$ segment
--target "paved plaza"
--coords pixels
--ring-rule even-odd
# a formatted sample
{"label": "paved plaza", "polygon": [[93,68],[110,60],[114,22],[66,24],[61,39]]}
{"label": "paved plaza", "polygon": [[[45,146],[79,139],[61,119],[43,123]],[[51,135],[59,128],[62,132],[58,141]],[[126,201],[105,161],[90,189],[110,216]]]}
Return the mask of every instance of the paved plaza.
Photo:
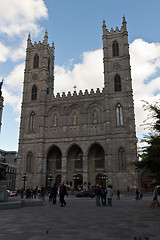
{"label": "paved plaza", "polygon": [[143,200],[136,201],[133,196],[127,195],[129,196],[122,196],[121,200],[117,200],[115,196],[113,199],[113,206],[111,207],[102,206],[98,207],[95,204],[95,199],[85,198],[78,198],[71,196],[66,197],[67,207],[60,207],[59,204],[53,205],[46,200],[43,206],[31,206],[14,209],[8,209],[0,210],[0,239],[7,240],[46,240],[50,239],[57,240],[105,240],[136,240],[134,239],[142,240],[146,239],[153,240],[160,240],[160,208],[150,208],[149,204],[152,199],[151,195],[144,196]]}

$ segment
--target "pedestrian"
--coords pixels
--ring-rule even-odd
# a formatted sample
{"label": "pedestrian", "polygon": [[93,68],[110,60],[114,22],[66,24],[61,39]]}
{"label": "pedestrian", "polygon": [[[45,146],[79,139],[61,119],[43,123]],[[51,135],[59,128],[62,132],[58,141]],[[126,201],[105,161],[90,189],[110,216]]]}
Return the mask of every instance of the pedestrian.
{"label": "pedestrian", "polygon": [[67,191],[66,187],[63,182],[61,182],[59,190],[60,204],[61,207],[66,206],[66,202],[64,198],[66,194],[67,196]]}
{"label": "pedestrian", "polygon": [[41,200],[44,201],[45,201],[45,188],[42,184],[41,189]]}
{"label": "pedestrian", "polygon": [[38,192],[38,199],[40,199],[41,193],[41,189],[39,185],[37,192]]}
{"label": "pedestrian", "polygon": [[108,185],[107,192],[108,206],[112,206],[112,201],[113,193],[112,186],[110,185]]}
{"label": "pedestrian", "polygon": [[157,187],[154,187],[153,196],[153,201],[158,201],[158,197],[157,199],[158,195],[158,192]]}
{"label": "pedestrian", "polygon": [[56,204],[57,195],[58,189],[56,185],[56,183],[54,183],[54,185],[51,191],[52,198],[53,202],[53,204]]}
{"label": "pedestrian", "polygon": [[140,200],[139,196],[140,194],[138,189],[136,189],[136,197],[135,198],[136,200]]}
{"label": "pedestrian", "polygon": [[101,189],[101,201],[103,206],[106,206],[106,190],[103,186]]}
{"label": "pedestrian", "polygon": [[117,193],[117,199],[120,200],[120,192],[118,188]]}
{"label": "pedestrian", "polygon": [[96,206],[101,206],[100,203],[100,199],[102,195],[102,193],[101,188],[99,184],[97,184],[96,187],[95,191],[96,197]]}

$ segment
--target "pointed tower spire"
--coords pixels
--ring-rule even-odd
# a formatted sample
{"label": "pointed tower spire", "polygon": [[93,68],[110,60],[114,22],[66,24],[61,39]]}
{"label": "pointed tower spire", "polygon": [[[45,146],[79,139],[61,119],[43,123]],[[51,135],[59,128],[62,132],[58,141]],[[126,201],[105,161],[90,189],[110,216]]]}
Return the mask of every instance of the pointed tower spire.
{"label": "pointed tower spire", "polygon": [[105,19],[104,21],[103,19],[103,26],[102,24],[103,31],[103,35],[105,33],[106,29]]}
{"label": "pointed tower spire", "polygon": [[47,44],[48,42],[48,34],[47,30],[46,30],[44,38],[44,43]]}
{"label": "pointed tower spire", "polygon": [[31,42],[30,33],[28,35],[27,44],[27,48],[30,46]]}
{"label": "pointed tower spire", "polygon": [[122,21],[123,29],[126,30],[127,30],[126,25],[127,23],[125,19],[125,16],[123,14],[123,23]]}

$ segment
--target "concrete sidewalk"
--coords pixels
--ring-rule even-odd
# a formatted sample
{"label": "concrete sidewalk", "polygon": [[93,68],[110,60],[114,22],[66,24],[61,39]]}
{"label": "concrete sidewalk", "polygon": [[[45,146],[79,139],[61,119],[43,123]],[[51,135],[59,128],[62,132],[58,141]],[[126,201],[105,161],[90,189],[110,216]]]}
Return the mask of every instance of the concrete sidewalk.
{"label": "concrete sidewalk", "polygon": [[86,198],[80,199],[73,197],[66,197],[67,207],[59,207],[59,204],[53,205],[46,200],[45,204],[42,206],[25,207],[17,209],[8,209],[0,210],[0,239],[7,240],[45,240],[49,239],[62,240],[108,240],[135,240],[135,236],[139,240],[144,240],[146,236],[150,240],[160,240],[160,233],[159,229],[160,225],[160,208],[151,209],[149,206],[150,201],[152,200],[152,196],[145,196],[141,201],[135,201],[134,196],[123,196],[121,200],[113,199],[113,206],[109,207],[103,206],[99,207],[95,206],[95,199]]}

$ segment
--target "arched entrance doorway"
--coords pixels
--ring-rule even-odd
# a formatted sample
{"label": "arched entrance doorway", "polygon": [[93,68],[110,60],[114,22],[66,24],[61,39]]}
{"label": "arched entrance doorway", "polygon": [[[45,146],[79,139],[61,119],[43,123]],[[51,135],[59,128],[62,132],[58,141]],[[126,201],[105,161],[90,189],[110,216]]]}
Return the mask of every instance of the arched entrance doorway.
{"label": "arched entrance doorway", "polygon": [[49,185],[48,181],[50,174],[53,176],[53,181],[51,182],[50,183],[52,187],[53,183],[57,181],[58,184],[60,180],[58,180],[57,176],[56,178],[57,174],[60,175],[59,173],[61,172],[62,159],[62,155],[61,151],[57,146],[53,146],[49,151],[47,155],[47,164],[46,185],[46,189],[48,189]]}
{"label": "arched entrance doorway", "polygon": [[83,154],[81,149],[78,145],[74,144],[75,145],[72,145],[68,151],[67,158],[67,182],[70,183],[70,187],[73,189],[78,190],[83,184]]}
{"label": "arched entrance doorway", "polygon": [[88,153],[88,157],[89,175],[89,182],[90,182],[92,187],[93,187],[97,184],[96,183],[102,184],[103,180],[101,178],[102,174],[99,174],[99,172],[104,172],[105,168],[105,154],[103,149],[99,144],[95,143],[90,148]]}

